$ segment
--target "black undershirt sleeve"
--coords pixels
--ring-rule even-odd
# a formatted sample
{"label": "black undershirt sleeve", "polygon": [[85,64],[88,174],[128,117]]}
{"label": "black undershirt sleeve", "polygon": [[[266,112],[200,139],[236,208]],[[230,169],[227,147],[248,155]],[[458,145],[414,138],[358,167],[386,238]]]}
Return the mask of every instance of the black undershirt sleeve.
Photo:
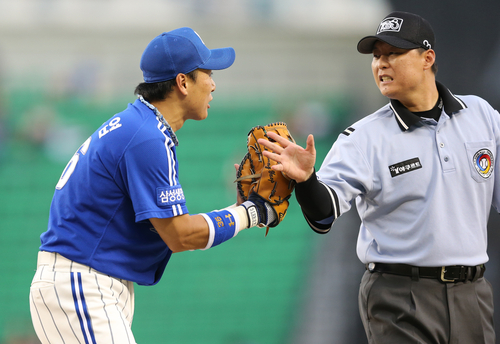
{"label": "black undershirt sleeve", "polygon": [[317,222],[333,216],[333,206],[332,199],[327,186],[319,182],[315,170],[311,176],[307,181],[296,184],[295,191],[296,198],[301,207],[304,214],[308,219]]}

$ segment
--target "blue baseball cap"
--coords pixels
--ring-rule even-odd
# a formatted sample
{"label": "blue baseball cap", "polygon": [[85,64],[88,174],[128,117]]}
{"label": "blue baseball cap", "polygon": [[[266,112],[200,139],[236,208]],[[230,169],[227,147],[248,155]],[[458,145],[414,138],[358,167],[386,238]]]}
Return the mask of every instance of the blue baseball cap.
{"label": "blue baseball cap", "polygon": [[186,74],[199,68],[210,70],[219,70],[227,68],[231,66],[235,59],[235,52],[233,48],[229,47],[217,49],[208,49],[200,37],[192,28],[184,27],[163,33],[153,39],[148,45],[142,55],[140,63],[140,67],[143,72],[144,81],[147,83],[153,83],[165,81],[173,79],[180,73]]}

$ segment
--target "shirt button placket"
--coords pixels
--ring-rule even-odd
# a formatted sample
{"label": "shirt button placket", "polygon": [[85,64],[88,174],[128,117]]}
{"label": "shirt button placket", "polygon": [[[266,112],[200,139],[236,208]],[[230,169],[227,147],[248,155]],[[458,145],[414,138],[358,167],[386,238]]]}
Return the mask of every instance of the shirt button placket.
{"label": "shirt button placket", "polygon": [[440,157],[441,158],[443,171],[451,171],[455,169],[454,165],[449,155],[445,144],[440,138],[436,137],[436,141],[438,142],[439,149],[438,153]]}
{"label": "shirt button placket", "polygon": [[[449,161],[449,157],[445,155],[443,158],[444,162],[448,162]],[[443,149],[445,146],[445,145],[442,141],[439,145],[439,147]],[[441,153],[443,153],[442,151]]]}

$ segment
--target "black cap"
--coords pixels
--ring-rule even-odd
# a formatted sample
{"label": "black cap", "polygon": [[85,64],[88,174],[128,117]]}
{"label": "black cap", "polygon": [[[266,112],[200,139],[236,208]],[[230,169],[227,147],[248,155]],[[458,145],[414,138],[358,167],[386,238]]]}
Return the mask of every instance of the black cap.
{"label": "black cap", "polygon": [[418,15],[400,11],[391,13],[384,18],[380,24],[375,35],[363,37],[358,43],[357,49],[360,53],[367,54],[372,54],[374,45],[377,40],[383,41],[398,48],[405,49],[413,49],[417,48],[434,49],[435,43],[435,38],[433,30],[428,21]]}

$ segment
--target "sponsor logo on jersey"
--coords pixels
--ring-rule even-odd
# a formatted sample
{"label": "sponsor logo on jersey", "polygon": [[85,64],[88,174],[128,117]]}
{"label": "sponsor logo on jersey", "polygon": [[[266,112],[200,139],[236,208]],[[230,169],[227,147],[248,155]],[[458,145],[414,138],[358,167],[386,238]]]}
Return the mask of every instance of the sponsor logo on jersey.
{"label": "sponsor logo on jersey", "polygon": [[421,163],[418,157],[411,159],[389,166],[389,169],[392,177],[394,177],[416,170],[422,168],[422,167]]}
{"label": "sponsor logo on jersey", "polygon": [[494,162],[494,158],[492,152],[487,149],[481,149],[474,154],[473,159],[473,164],[475,168],[478,173],[482,178],[486,179],[490,177],[493,171]]}
{"label": "sponsor logo on jersey", "polygon": [[185,203],[185,199],[183,191],[181,185],[175,185],[177,186],[161,187],[157,188],[157,206],[169,206],[178,204]]}
{"label": "sponsor logo on jersey", "polygon": [[389,17],[382,21],[378,28],[377,33],[378,34],[382,33],[383,32],[399,32],[401,29],[403,23],[403,19],[394,17]]}

